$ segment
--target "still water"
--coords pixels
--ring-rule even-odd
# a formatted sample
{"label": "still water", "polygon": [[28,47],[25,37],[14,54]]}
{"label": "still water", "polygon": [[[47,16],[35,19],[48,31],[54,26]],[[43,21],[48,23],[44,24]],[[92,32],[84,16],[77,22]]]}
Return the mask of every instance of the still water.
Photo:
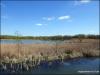
{"label": "still water", "polygon": [[[65,61],[61,62],[58,60],[52,61],[51,63],[49,62],[50,63],[46,62],[41,62],[41,64],[37,67],[30,71],[26,72],[20,72],[18,73],[17,71],[16,75],[21,75],[19,74],[24,75],[35,75],[33,74],[37,75],[35,74],[49,75],[47,74],[51,75],[49,74],[53,75],[57,74],[64,75],[62,74],[69,75],[82,75],[80,74],[84,75],[82,74],[87,75],[99,75],[100,68],[100,64],[99,61],[100,63],[100,58],[94,57],[90,58],[78,58],[63,60]],[[1,74],[5,75],[9,75],[8,74],[8,73],[1,73]],[[9,73],[9,74],[12,74],[10,75],[15,75],[15,73]]]}
{"label": "still water", "polygon": [[[44,62],[46,63],[44,64],[43,62],[40,66],[40,67],[32,71],[34,72],[31,73],[35,74],[33,73],[40,74],[81,74],[80,72],[83,71],[90,71],[89,74],[94,74],[92,73],[97,74],[99,74],[100,63],[98,62],[100,62],[100,58],[76,58],[74,59],[66,60],[63,62],[62,63],[58,61],[53,61],[52,64]],[[82,73],[82,75],[83,74],[85,73]]]}
{"label": "still water", "polygon": [[2,39],[1,41],[0,39],[0,43],[3,44],[15,44],[19,42],[19,43],[28,44],[54,44],[56,42],[52,41],[42,40],[27,40],[29,39],[25,40],[19,40],[19,41],[17,40],[13,40],[9,39],[11,40],[6,40]]}

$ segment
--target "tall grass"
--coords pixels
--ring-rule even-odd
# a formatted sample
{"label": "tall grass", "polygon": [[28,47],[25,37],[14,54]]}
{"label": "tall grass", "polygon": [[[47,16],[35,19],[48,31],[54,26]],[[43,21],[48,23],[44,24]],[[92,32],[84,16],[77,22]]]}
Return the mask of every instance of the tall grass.
{"label": "tall grass", "polygon": [[2,71],[12,71],[10,72],[17,71],[27,71],[32,69],[39,65],[42,62],[40,61],[44,61],[46,62],[58,59],[62,61],[63,63],[63,59],[70,58],[81,57],[85,56],[86,57],[95,56],[99,56],[100,51],[98,50],[100,49],[99,46],[99,41],[97,40],[91,40],[87,39],[80,42],[75,41],[77,40],[68,40],[71,42],[66,42],[66,40],[61,43],[62,42],[57,42],[56,40],[55,45],[53,44],[22,44],[17,40],[19,42],[16,46],[16,44],[1,44],[1,61],[0,66]]}

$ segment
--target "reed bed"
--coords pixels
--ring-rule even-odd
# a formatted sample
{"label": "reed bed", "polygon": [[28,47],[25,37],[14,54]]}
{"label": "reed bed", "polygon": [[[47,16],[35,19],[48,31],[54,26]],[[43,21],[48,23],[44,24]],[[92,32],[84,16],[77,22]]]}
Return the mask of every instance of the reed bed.
{"label": "reed bed", "polygon": [[[7,72],[11,72],[26,71],[30,71],[38,66],[39,66],[42,61],[49,62],[53,61],[54,60],[60,60],[62,63],[64,59],[66,59],[78,57],[86,57],[99,56],[100,52],[99,49],[100,51],[99,44],[99,40],[89,39],[91,40],[87,39],[83,40],[82,42],[78,42],[78,40],[73,40],[75,39],[67,41],[66,40],[61,43],[57,43],[57,42],[54,44],[18,44],[20,45],[16,44],[1,44],[1,48],[0,55],[1,53],[0,59],[1,61],[0,66],[0,70],[4,72],[6,71]],[[18,50],[19,48],[19,52]]]}

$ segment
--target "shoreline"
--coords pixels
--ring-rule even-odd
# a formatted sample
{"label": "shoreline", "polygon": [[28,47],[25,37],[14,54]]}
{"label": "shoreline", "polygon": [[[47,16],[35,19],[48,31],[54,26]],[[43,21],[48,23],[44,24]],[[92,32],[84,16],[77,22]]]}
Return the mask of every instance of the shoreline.
{"label": "shoreline", "polygon": [[[78,58],[90,57],[88,58],[95,57],[99,57],[100,55],[99,41],[96,40],[92,41],[91,40],[86,43],[73,43],[75,42],[70,43],[58,44],[60,43],[52,44],[0,44],[1,46],[1,59],[0,59],[1,61],[0,66],[1,66],[3,71],[6,71],[7,69],[11,71],[15,70],[16,73],[17,70],[19,65],[22,66],[25,70],[26,71],[30,70],[30,69],[35,67],[39,65],[42,61],[51,63],[52,61],[56,60],[60,60],[62,63],[66,58],[66,60]],[[10,67],[6,66],[9,65],[10,65]],[[20,66],[19,68],[22,69]],[[16,65],[18,66],[15,66]]]}
{"label": "shoreline", "polygon": [[[51,61],[41,61],[38,64],[33,64],[35,62],[31,63],[32,61],[31,61],[28,63],[25,62],[23,63],[24,62],[14,63],[12,62],[12,63],[7,63],[6,62],[4,63],[5,65],[4,66],[6,66],[6,68],[5,67],[2,67],[3,66],[3,63],[2,63],[2,66],[1,63],[0,64],[1,67],[0,68],[1,73],[3,73],[4,74],[5,73],[6,74],[7,73],[7,74],[10,73],[10,74],[15,74],[16,73],[16,74],[24,73],[27,72],[29,74],[29,72],[31,72],[37,68],[38,69],[39,66],[41,66],[41,64],[45,64],[46,63],[48,64],[48,66],[53,64],[53,62],[56,62],[56,63],[63,64],[64,62],[70,61],[70,60],[74,60],[74,59],[80,59],[80,58],[82,59],[85,58],[85,59],[90,59],[93,58],[94,59],[94,58],[99,58],[99,57],[89,57],[87,58],[87,57],[76,57],[77,58],[63,59],[63,61],[59,59],[56,59],[56,60],[51,60]],[[11,66],[11,65],[13,65]],[[18,67],[18,66],[20,66]],[[30,64],[31,63],[31,64]],[[22,67],[21,67],[22,66]]]}

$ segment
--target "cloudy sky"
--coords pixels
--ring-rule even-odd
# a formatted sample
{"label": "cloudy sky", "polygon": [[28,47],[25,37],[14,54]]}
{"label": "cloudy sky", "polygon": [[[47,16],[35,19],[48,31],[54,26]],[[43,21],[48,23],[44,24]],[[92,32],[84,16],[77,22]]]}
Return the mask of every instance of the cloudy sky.
{"label": "cloudy sky", "polygon": [[99,34],[99,2],[96,0],[82,0],[76,1],[78,0],[74,0],[70,1],[3,1],[0,3],[1,7],[1,34],[4,35],[14,35],[16,31],[18,31],[23,35],[40,36],[57,35],[67,35],[84,34]]}

